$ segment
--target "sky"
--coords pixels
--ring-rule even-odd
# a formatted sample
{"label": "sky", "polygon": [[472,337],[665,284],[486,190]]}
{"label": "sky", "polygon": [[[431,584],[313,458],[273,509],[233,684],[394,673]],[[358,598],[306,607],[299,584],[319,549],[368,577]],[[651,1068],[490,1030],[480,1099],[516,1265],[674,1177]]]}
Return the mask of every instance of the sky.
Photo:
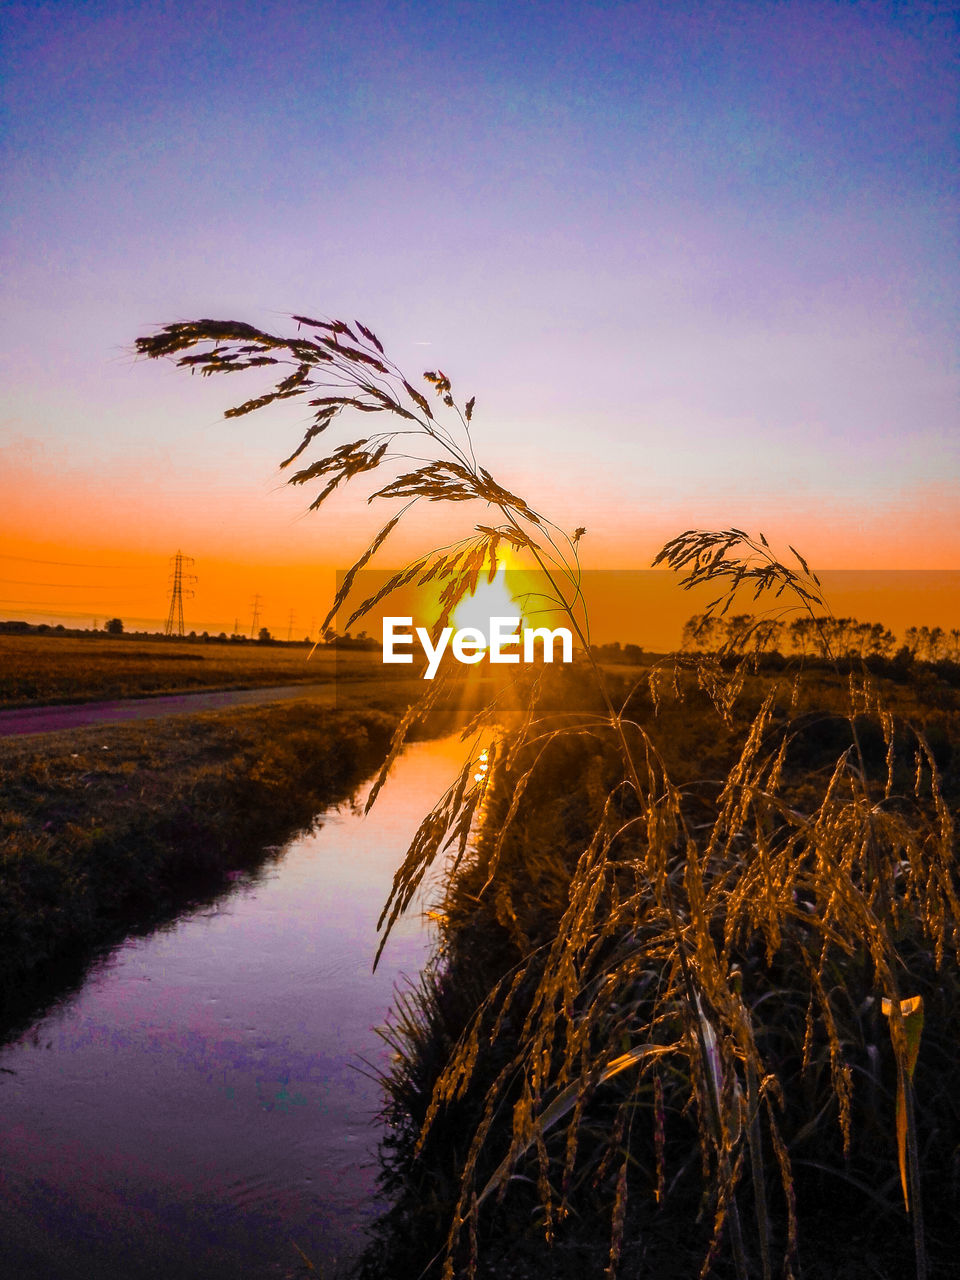
{"label": "sky", "polygon": [[[3,77],[0,476],[0,618],[154,626],[166,616],[169,558],[180,548],[196,560],[186,625],[215,632],[248,626],[255,593],[267,626],[305,632],[326,610],[336,569],[349,565],[382,520],[349,490],[318,514],[304,514],[311,494],[286,486],[276,467],[301,437],[305,413],[293,405],[227,421],[222,410],[264,388],[257,380],[202,380],[134,356],[134,339],[168,322],[211,315],[279,328],[292,312],[358,319],[375,329],[398,364],[413,373],[441,366],[462,398],[476,394],[476,449],[491,471],[566,528],[587,526],[581,549],[588,569],[646,569],[664,541],[686,528],[735,525],[799,547],[816,568],[849,571],[960,571],[960,443],[956,337],[958,8],[942,3],[484,3],[49,3],[1,4]],[[435,510],[396,540],[394,563],[451,533],[451,514]]]}

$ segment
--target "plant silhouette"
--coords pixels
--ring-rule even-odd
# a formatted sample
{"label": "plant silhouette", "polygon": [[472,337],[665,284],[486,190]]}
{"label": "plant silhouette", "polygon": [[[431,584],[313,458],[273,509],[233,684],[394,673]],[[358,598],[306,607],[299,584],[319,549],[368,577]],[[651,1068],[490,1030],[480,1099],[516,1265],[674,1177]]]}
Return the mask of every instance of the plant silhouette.
{"label": "plant silhouette", "polygon": [[[479,462],[474,435],[475,397],[460,401],[442,370],[426,371],[419,390],[392,361],[366,325],[296,316],[297,334],[288,338],[241,323],[206,320],[174,324],[136,341],[139,353],[206,375],[261,369],[279,375],[271,390],[226,411],[233,418],[294,397],[310,406],[310,426],[282,467],[298,464],[289,483],[317,486],[311,510],[358,476],[377,477],[369,502],[395,508],[342,581],[321,633],[346,603],[359,575],[417,503],[466,504],[464,537],[415,557],[351,612],[346,629],[401,587],[439,585],[435,635],[508,550],[539,570],[550,602],[569,622],[596,693],[596,707],[560,713],[542,705],[543,673],[521,669],[512,677],[508,717],[502,689],[464,727],[465,761],[456,781],[421,824],[397,873],[380,921],[384,940],[437,858],[452,849],[449,874],[455,877],[476,829],[484,895],[496,895],[502,860],[530,789],[560,743],[575,742],[612,758],[589,834],[572,863],[565,901],[551,932],[487,991],[433,1085],[419,1140],[421,1149],[444,1111],[467,1096],[490,1041],[510,1045],[495,1074],[479,1080],[482,1100],[462,1167],[442,1253],[444,1278],[475,1274],[477,1227],[491,1197],[509,1195],[512,1175],[533,1165],[544,1233],[550,1238],[567,1215],[587,1118],[596,1099],[608,1095],[606,1141],[588,1155],[600,1171],[615,1171],[607,1274],[620,1260],[631,1177],[631,1135],[645,1113],[661,1129],[663,1107],[695,1116],[712,1225],[702,1275],[727,1246],[738,1277],[773,1275],[779,1248],[783,1274],[794,1275],[797,1235],[789,1124],[804,1104],[804,1078],[824,1080],[829,1104],[808,1120],[817,1128],[835,1114],[846,1153],[854,1140],[849,1025],[863,996],[889,1010],[889,1046],[897,1078],[901,1173],[912,1216],[917,1277],[927,1276],[913,1075],[919,1046],[908,1035],[903,1000],[916,996],[910,960],[922,946],[935,973],[960,941],[955,832],[933,754],[921,735],[909,746],[913,786],[904,790],[899,762],[904,740],[865,671],[847,685],[847,744],[828,767],[798,782],[789,760],[794,736],[776,718],[780,684],[766,692],[744,726],[736,759],[719,783],[679,786],[670,775],[654,716],[637,716],[633,694],[618,696],[592,649],[579,555],[583,527],[568,534]],[[717,592],[697,625],[729,643],[723,654],[687,654],[649,673],[654,709],[666,698],[707,698],[720,725],[731,725],[755,654],[763,649],[788,604],[829,654],[828,613],[817,578],[798,551],[779,559],[764,537],[735,529],[685,532],[666,545],[656,559],[679,573],[681,587],[712,586]],[[448,663],[402,719],[368,803],[375,798],[409,732],[439,704],[457,674]],[[304,458],[346,418],[363,419],[371,428],[309,462]],[[868,714],[883,730],[882,768],[869,763],[860,736]],[[733,614],[744,594],[771,607],[768,615]],[[785,1050],[770,1000],[797,1031]],[[657,1137],[656,1188],[663,1192],[663,1142]],[[751,1201],[755,1223],[749,1231],[740,1217],[743,1200]],[[495,824],[477,820],[491,799]]]}

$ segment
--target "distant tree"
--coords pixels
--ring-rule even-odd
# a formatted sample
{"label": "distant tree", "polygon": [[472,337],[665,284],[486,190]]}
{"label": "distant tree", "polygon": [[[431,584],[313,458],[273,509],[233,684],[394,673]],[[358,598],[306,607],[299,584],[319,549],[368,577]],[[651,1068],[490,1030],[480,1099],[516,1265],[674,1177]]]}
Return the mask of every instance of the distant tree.
{"label": "distant tree", "polygon": [[946,637],[943,630],[940,626],[936,626],[929,630],[927,637],[927,656],[930,661],[937,661],[945,655],[946,647]]}
{"label": "distant tree", "polygon": [[891,665],[895,673],[902,677],[907,675],[914,663],[915,655],[908,644],[904,644],[896,651],[891,660]]}
{"label": "distant tree", "polygon": [[829,633],[832,647],[835,656],[846,656],[858,652],[858,624],[856,619],[849,617],[830,619]]}
{"label": "distant tree", "polygon": [[814,638],[816,630],[814,620],[808,615],[800,615],[792,620],[787,628],[791,645],[794,651],[804,657],[815,648]]}
{"label": "distant tree", "polygon": [[728,615],[723,624],[723,631],[724,645],[727,650],[734,653],[741,652],[752,646],[752,642],[757,624],[756,618],[752,614]]}
{"label": "distant tree", "polygon": [[105,629],[108,634],[117,635],[122,634],[124,630],[124,624],[120,618],[114,618],[107,621],[105,625]]}
{"label": "distant tree", "polygon": [[719,647],[722,640],[722,625],[719,620],[706,614],[692,615],[684,624],[682,631],[682,647],[687,650],[712,651]]}
{"label": "distant tree", "polygon": [[763,618],[757,624],[754,636],[754,644],[760,651],[769,652],[779,652],[786,628],[784,622],[776,619]]}
{"label": "distant tree", "polygon": [[866,647],[867,653],[876,654],[882,657],[889,657],[893,650],[896,640],[893,632],[884,627],[882,623],[875,623],[870,626],[870,633]]}
{"label": "distant tree", "polygon": [[264,644],[272,642],[272,636],[268,629],[265,626],[260,628],[258,636],[258,641]]}

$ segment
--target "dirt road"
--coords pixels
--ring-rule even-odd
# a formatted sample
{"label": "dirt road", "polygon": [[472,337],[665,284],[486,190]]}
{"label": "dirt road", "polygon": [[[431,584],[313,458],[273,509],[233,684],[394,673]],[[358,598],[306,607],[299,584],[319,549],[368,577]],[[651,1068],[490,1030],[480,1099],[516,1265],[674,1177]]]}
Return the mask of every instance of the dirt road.
{"label": "dirt road", "polygon": [[48,733],[103,724],[112,724],[129,720],[141,720],[289,700],[334,700],[335,682],[329,681],[320,684],[304,684],[245,690],[227,690],[172,694],[155,697],[0,710],[0,737]]}

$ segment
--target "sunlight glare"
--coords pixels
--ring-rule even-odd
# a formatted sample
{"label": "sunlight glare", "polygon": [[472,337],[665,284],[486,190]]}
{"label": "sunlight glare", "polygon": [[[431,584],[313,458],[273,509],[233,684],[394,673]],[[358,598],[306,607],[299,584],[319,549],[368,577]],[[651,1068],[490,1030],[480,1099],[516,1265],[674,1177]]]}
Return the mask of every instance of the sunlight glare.
{"label": "sunlight glare", "polygon": [[485,577],[480,581],[474,594],[466,597],[455,609],[451,623],[456,629],[475,628],[489,639],[490,619],[494,617],[519,617],[523,626],[523,609],[511,595],[506,578],[506,564],[500,563],[492,582]]}

